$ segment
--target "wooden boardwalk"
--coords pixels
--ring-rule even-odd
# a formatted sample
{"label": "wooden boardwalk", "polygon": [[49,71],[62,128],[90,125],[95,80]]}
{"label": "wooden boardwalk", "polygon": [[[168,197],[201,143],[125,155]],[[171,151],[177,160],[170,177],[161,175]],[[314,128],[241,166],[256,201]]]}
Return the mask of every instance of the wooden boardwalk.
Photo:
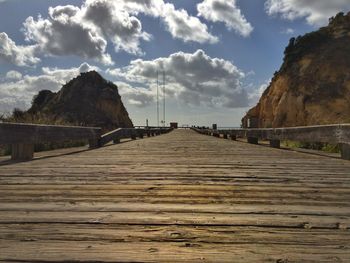
{"label": "wooden boardwalk", "polygon": [[0,262],[166,262],[350,262],[350,162],[343,160],[270,148],[201,135],[189,130],[176,130],[168,134],[71,154],[0,166]]}

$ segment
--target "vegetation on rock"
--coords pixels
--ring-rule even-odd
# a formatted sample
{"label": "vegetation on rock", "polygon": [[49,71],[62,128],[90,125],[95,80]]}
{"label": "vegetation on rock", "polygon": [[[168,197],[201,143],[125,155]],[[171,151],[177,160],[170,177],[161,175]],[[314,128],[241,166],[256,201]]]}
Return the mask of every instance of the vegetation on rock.
{"label": "vegetation on rock", "polygon": [[330,19],[329,25],[311,33],[291,39],[289,44],[285,50],[285,55],[283,64],[278,72],[276,72],[269,86],[265,91],[256,106],[250,110],[242,120],[243,127],[249,117],[257,119],[259,127],[286,127],[343,123],[350,122],[350,13],[346,14],[340,13],[335,17]]}
{"label": "vegetation on rock", "polygon": [[118,128],[129,128],[134,126],[123,104],[116,85],[104,79],[95,71],[90,72],[83,73],[63,86],[61,90],[56,93],[46,90],[40,91],[33,99],[31,108],[27,111],[22,111],[18,109],[14,110],[12,116],[6,119],[8,121],[47,124],[84,126],[101,127],[105,131],[112,130]]}
{"label": "vegetation on rock", "polygon": [[[15,122],[41,124],[82,126],[101,127],[104,133],[117,128],[131,128],[133,125],[118,93],[118,87],[111,82],[104,79],[95,71],[83,73],[63,86],[61,90],[56,93],[46,90],[40,91],[33,99],[31,108],[26,111],[15,108],[11,116],[0,116],[0,120],[8,122]],[[80,142],[48,143],[39,144],[35,146],[35,151],[49,150],[68,147],[82,146],[88,143],[85,140]],[[10,146],[0,146],[0,156],[6,154],[10,154]]]}

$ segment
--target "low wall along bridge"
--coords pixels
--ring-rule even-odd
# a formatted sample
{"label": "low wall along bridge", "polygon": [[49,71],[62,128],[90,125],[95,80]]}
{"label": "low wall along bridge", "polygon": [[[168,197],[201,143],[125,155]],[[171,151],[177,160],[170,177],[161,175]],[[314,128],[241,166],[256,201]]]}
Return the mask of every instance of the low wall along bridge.
{"label": "low wall along bridge", "polygon": [[[101,129],[10,124],[2,123],[0,127],[0,144],[12,144],[12,161],[7,157],[0,157],[0,262],[277,262],[350,262],[350,163],[349,159],[350,125],[342,125],[296,128],[292,129],[213,130],[179,129],[120,129],[101,136]],[[280,140],[316,141],[341,144],[342,158],[332,157],[280,149]],[[33,154],[33,144],[45,141],[61,141],[66,139],[71,140],[83,139],[90,141],[90,147],[62,149]],[[260,139],[269,140],[271,145],[256,145]]]}

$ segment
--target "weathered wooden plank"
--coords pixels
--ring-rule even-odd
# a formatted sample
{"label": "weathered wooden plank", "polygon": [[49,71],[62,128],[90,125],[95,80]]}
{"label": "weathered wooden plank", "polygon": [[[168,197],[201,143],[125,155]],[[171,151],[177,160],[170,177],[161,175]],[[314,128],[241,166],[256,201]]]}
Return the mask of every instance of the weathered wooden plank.
{"label": "weathered wooden plank", "polygon": [[140,140],[126,144],[110,145],[91,151],[83,151],[68,155],[70,150],[55,151],[59,156],[47,158],[41,152],[33,162],[1,165],[0,172],[0,261],[45,262],[51,261],[144,262],[191,262],[195,261],[210,262],[319,262],[350,261],[350,223],[350,163],[344,160],[275,149],[199,135],[191,131],[178,130],[166,135]]}
{"label": "weathered wooden plank", "polygon": [[[177,184],[159,185],[151,183],[147,184],[132,184],[128,185],[124,184],[89,184],[85,185],[71,184],[65,185],[61,184],[29,185],[0,185],[0,194],[4,193],[9,194],[19,195],[33,192],[45,194],[54,193],[62,190],[58,194],[64,193],[66,194],[75,192],[79,194],[95,194],[97,195],[102,193],[111,194],[144,194],[150,193],[164,195],[191,195],[195,196],[204,193],[209,197],[218,195],[225,196],[236,196],[242,194],[270,194],[274,197],[274,192],[278,192],[278,194],[306,194],[315,195],[319,194],[326,195],[350,195],[349,186],[343,185],[336,189],[331,185],[326,185],[322,187],[312,185],[308,186],[301,184],[297,184],[294,186],[292,182],[288,181],[282,181],[275,185],[268,181],[268,182],[259,184],[254,181],[251,183],[238,183],[235,185],[227,185],[223,184],[215,185],[208,185],[204,184],[198,185],[193,184],[189,185]],[[89,193],[89,191],[93,191],[95,193]],[[284,189],[279,189],[284,186]],[[289,184],[286,186],[286,182]]]}
{"label": "weathered wooden plank", "polygon": [[0,224],[28,223],[46,223],[44,224],[53,223],[78,224],[80,223],[91,224],[92,229],[95,225],[104,224],[144,225],[179,225],[202,226],[219,226],[270,227],[275,228],[322,229],[349,231],[350,221],[350,216],[305,215],[273,214],[236,214],[214,213],[173,213],[161,211],[153,212],[105,212],[101,211],[89,212],[79,211],[81,212],[72,211],[64,213],[60,211],[53,212],[47,211],[32,211],[28,209],[25,211],[3,211],[0,216]]}
{"label": "weathered wooden plank", "polygon": [[346,216],[350,216],[350,211],[349,207],[317,206],[305,206],[291,205],[287,206],[283,205],[261,205],[235,204],[233,205],[227,204],[158,204],[132,202],[134,203],[122,202],[117,203],[111,202],[100,202],[86,203],[82,202],[70,203],[61,202],[57,203],[49,202],[25,202],[7,203],[3,202],[0,207],[0,211],[24,211],[28,210],[33,211],[60,211],[64,212],[79,211],[91,212],[96,211],[119,212],[135,212],[139,211],[144,212],[155,212],[159,211],[166,212],[189,213],[216,213],[239,214],[283,214],[306,215],[318,215],[323,216],[327,215]]}
{"label": "weathered wooden plank", "polygon": [[174,203],[182,203],[185,198],[191,203],[195,200],[199,200],[218,203],[225,202],[229,204],[246,203],[269,203],[279,204],[284,203],[303,203],[313,205],[326,205],[330,202],[329,206],[335,203],[342,203],[345,207],[350,206],[348,202],[350,198],[350,194],[338,193],[335,192],[331,193],[322,192],[314,193],[312,191],[302,192],[291,192],[283,191],[271,193],[270,189],[255,191],[210,191],[210,187],[205,191],[187,190],[159,190],[155,187],[150,186],[148,189],[130,190],[102,190],[91,188],[84,190],[54,190],[41,188],[30,190],[22,190],[19,188],[16,193],[12,190],[0,190],[0,199],[4,202],[6,200],[21,201],[25,200],[29,201],[32,199],[52,202],[55,200],[75,200],[79,199],[95,201],[94,203],[101,201],[110,199],[123,201],[123,199],[128,202],[134,198],[142,199],[151,203],[158,203],[163,200],[168,204],[170,200]]}
{"label": "weathered wooden plank", "polygon": [[272,188],[261,189],[257,190],[237,191],[233,190],[231,191],[225,190],[219,191],[211,190],[210,187],[202,190],[179,190],[173,189],[169,190],[157,189],[158,188],[151,185],[147,188],[143,189],[128,190],[124,189],[118,190],[111,190],[107,188],[106,190],[100,190],[96,188],[87,188],[84,190],[55,190],[39,188],[31,190],[17,190],[19,192],[14,192],[15,190],[8,189],[0,191],[0,197],[9,197],[13,196],[16,197],[27,196],[31,197],[38,196],[53,196],[72,197],[76,196],[83,197],[98,197],[109,196],[120,197],[127,196],[154,197],[203,197],[208,199],[213,198],[267,198],[276,199],[280,198],[299,199],[314,199],[322,201],[323,200],[342,200],[347,201],[350,197],[350,192],[341,192],[337,193],[334,189],[329,188],[329,193],[326,188],[325,191],[305,191],[287,191],[289,189],[272,192]]}
{"label": "weathered wooden plank", "polygon": [[[86,241],[84,242],[66,241],[47,242],[43,241],[28,242],[4,241],[0,240],[0,250],[4,250],[0,257],[1,260],[23,260],[24,262],[39,261],[73,261],[102,262],[176,262],[259,262],[324,262],[339,261],[348,262],[350,258],[349,248],[345,247],[334,246],[330,245],[312,246],[306,247],[309,253],[305,253],[306,246],[300,245],[290,246],[270,244],[256,244],[252,245],[246,244],[204,244],[193,242],[101,242]],[[63,246],[66,247],[65,251],[58,249]]]}
{"label": "weathered wooden plank", "polygon": [[48,241],[59,240],[76,241],[131,242],[189,242],[204,243],[227,244],[268,244],[272,242],[275,244],[294,245],[306,245],[310,246],[327,244],[330,240],[335,245],[340,246],[349,241],[350,235],[349,231],[329,229],[280,228],[265,227],[223,226],[203,226],[199,225],[195,226],[187,225],[146,225],[100,224],[93,226],[90,224],[46,224],[48,223],[36,224],[27,223],[25,224],[6,224],[0,225],[0,238],[7,240],[40,241],[46,240]]}
{"label": "weathered wooden plank", "polygon": [[210,199],[203,197],[173,196],[175,197],[167,196],[97,196],[85,197],[81,196],[77,197],[67,196],[17,196],[11,197],[1,197],[0,202],[38,202],[36,203],[45,202],[70,203],[70,204],[82,202],[96,203],[101,202],[107,202],[112,199],[116,202],[142,202],[156,204],[192,204],[190,205],[199,204],[222,204],[241,205],[245,204],[252,205],[297,205],[306,207],[309,206],[328,206],[332,207],[337,206],[341,206],[345,207],[349,205],[348,201],[344,201],[344,199],[334,200],[327,198],[322,200],[295,198],[283,198],[285,197],[277,198],[266,198],[262,197],[252,198],[235,198],[215,197]]}

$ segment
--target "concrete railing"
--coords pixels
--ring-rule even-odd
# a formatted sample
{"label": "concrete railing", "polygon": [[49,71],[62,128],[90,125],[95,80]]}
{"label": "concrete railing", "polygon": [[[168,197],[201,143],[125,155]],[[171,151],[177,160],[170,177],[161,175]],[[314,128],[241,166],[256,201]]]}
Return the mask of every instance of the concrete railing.
{"label": "concrete railing", "polygon": [[166,128],[139,129],[127,128],[118,129],[103,135],[102,134],[102,128],[66,126],[46,125],[28,124],[18,123],[0,123],[0,144],[5,145],[11,145],[11,156],[12,160],[29,160],[33,159],[34,153],[34,144],[44,143],[74,141],[89,141],[90,148],[95,148],[100,147],[111,141],[118,143],[122,139],[127,138],[136,139],[136,137],[143,138],[144,135],[151,136],[159,135],[170,131],[172,129]]}
{"label": "concrete railing", "polygon": [[202,129],[192,128],[196,131],[203,134],[219,137],[230,138],[235,141],[237,137],[246,138],[249,143],[258,144],[259,140],[266,140],[270,141],[270,146],[276,148],[280,148],[280,142],[288,140],[293,141],[313,143],[314,142],[337,144],[341,145],[340,146],[342,159],[350,160],[350,124],[339,124],[337,125],[307,126],[303,127],[279,128],[244,129],[212,130],[214,129]]}

